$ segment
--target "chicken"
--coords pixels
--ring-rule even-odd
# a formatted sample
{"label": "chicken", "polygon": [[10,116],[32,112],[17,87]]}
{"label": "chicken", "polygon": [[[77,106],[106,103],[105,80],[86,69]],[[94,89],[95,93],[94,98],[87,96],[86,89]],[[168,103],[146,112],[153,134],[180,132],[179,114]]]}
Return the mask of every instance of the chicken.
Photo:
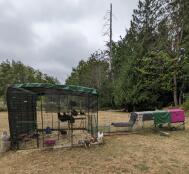
{"label": "chicken", "polygon": [[98,132],[97,140],[99,143],[103,143],[103,139],[104,135],[102,131],[102,133],[100,132]]}

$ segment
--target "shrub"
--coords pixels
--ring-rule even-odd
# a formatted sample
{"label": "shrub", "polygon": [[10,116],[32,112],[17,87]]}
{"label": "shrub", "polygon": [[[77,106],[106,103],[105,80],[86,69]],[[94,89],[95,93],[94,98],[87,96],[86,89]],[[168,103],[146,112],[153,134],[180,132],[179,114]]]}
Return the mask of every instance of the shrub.
{"label": "shrub", "polygon": [[7,108],[5,107],[0,107],[0,112],[7,111]]}
{"label": "shrub", "polygon": [[184,102],[183,105],[184,110],[189,110],[189,100],[188,100]]}

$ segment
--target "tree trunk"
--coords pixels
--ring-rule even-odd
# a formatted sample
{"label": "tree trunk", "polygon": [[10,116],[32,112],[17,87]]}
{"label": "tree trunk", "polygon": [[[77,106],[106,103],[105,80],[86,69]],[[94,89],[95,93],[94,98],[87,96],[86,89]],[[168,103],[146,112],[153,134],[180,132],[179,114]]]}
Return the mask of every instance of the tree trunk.
{"label": "tree trunk", "polygon": [[173,94],[174,92],[173,96],[174,94],[173,98],[174,96],[174,103],[176,107],[178,105],[177,92],[177,80],[176,75],[175,73],[173,77],[174,85],[174,89],[172,90],[174,90]]}
{"label": "tree trunk", "polygon": [[182,83],[179,95],[179,105],[183,104],[183,93],[184,87],[184,83]]}
{"label": "tree trunk", "polygon": [[183,94],[182,90],[181,89],[179,96],[179,105],[181,105],[182,104]]}

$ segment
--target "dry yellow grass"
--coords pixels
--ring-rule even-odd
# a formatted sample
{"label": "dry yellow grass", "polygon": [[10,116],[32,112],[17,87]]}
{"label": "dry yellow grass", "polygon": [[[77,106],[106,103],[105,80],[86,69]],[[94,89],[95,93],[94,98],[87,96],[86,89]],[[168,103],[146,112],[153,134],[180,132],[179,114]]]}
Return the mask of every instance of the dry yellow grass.
{"label": "dry yellow grass", "polygon": [[[4,154],[0,154],[0,174],[41,174],[48,173],[46,174],[75,173],[116,173],[127,173],[138,174],[143,173],[156,174],[173,174],[171,173],[185,174],[189,174],[189,150],[188,146],[189,142],[189,134],[188,123],[186,123],[186,131],[178,131],[170,132],[170,137],[159,136],[159,134],[155,134],[150,130],[143,131],[139,134],[134,134],[118,136],[106,137],[104,145],[96,146],[89,149],[80,148],[66,149],[62,149],[50,151],[33,150],[25,151],[19,151],[15,152],[11,151]],[[100,124],[103,125],[112,120],[115,121],[124,121],[128,120],[127,114],[115,112],[99,112],[99,118]],[[0,113],[0,131],[4,130],[8,130],[7,113]]]}

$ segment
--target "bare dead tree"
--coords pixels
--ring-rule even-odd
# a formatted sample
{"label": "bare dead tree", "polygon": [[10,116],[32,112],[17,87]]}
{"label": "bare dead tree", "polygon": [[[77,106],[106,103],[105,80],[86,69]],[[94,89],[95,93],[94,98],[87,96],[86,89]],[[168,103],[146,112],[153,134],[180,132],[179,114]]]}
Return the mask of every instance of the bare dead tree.
{"label": "bare dead tree", "polygon": [[105,22],[103,26],[104,32],[103,31],[103,36],[107,36],[109,37],[108,41],[105,41],[106,45],[107,47],[108,45],[109,51],[108,49],[109,63],[109,68],[111,73],[112,67],[112,41],[113,43],[112,38],[112,2],[110,5],[110,11],[109,9],[104,17],[104,20]]}

